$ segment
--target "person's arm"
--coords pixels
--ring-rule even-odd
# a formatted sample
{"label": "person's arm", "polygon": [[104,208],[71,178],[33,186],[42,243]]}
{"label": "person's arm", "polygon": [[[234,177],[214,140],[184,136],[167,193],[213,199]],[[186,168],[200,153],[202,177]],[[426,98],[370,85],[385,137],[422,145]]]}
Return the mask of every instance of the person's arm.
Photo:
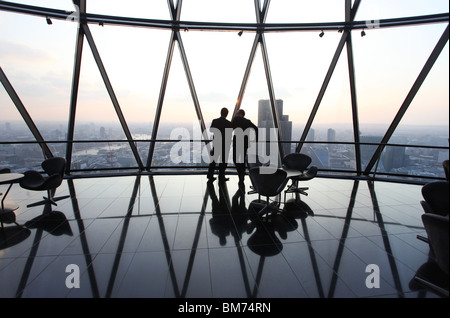
{"label": "person's arm", "polygon": [[254,131],[255,129],[256,141],[258,141],[258,128],[254,123],[249,120],[249,122],[252,129],[253,127]]}

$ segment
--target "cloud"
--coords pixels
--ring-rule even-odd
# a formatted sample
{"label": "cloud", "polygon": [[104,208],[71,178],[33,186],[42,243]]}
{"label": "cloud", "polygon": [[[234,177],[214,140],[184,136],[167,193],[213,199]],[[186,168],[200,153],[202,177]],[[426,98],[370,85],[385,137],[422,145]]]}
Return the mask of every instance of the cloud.
{"label": "cloud", "polygon": [[2,48],[0,51],[0,61],[5,64],[8,63],[23,63],[36,65],[37,64],[50,64],[54,59],[52,55],[47,51],[40,49],[38,49],[22,42],[5,40],[0,40],[0,47]]}

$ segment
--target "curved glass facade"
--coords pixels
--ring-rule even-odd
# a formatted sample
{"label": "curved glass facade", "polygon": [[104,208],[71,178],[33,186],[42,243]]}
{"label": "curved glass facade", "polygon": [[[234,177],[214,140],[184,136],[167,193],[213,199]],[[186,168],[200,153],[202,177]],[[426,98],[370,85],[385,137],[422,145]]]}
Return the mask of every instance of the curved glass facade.
{"label": "curved glass facade", "polygon": [[[91,0],[71,1],[39,1],[39,7],[32,1],[0,1],[0,148],[0,167],[7,166],[16,172],[38,167],[45,157],[62,156],[69,162],[67,174],[172,170],[206,170],[207,163],[198,159],[206,137],[202,134],[224,106],[232,112],[242,107],[250,119],[261,128],[278,127],[281,156],[296,151],[308,153],[322,175],[385,177],[409,181],[443,179],[442,161],[449,158],[449,94],[448,1],[373,1],[240,1],[130,1],[126,2]],[[188,151],[188,160],[174,161],[175,148]],[[263,108],[271,115],[263,121]]]}

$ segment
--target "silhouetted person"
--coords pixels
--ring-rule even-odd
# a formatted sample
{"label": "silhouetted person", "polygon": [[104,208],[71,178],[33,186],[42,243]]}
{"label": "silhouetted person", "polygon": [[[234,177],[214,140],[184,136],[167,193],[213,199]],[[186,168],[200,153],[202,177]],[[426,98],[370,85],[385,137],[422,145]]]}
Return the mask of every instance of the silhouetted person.
{"label": "silhouetted person", "polygon": [[[249,119],[245,118],[245,112],[243,109],[239,109],[236,114],[232,121],[232,125],[234,130],[233,145],[233,161],[236,167],[238,173],[239,179],[239,184],[244,182],[247,156],[249,145],[249,131],[246,129],[253,129],[256,135],[256,140],[258,137],[258,129],[256,125],[252,123]],[[237,131],[238,127],[242,129],[242,131]]]}
{"label": "silhouetted person", "polygon": [[210,128],[214,128],[219,130],[220,136],[213,132],[214,136],[213,143],[213,148],[211,152],[211,161],[209,165],[207,176],[208,180],[211,182],[215,180],[214,176],[214,172],[217,164],[219,169],[218,177],[219,175],[219,182],[224,182],[228,180],[225,176],[225,171],[227,167],[227,164],[231,141],[231,130],[232,126],[230,121],[226,119],[229,110],[225,107],[221,109],[221,117],[214,119],[211,124]]}
{"label": "silhouetted person", "polygon": [[208,193],[212,201],[212,209],[211,218],[209,221],[212,233],[216,235],[219,239],[220,245],[224,247],[227,243],[227,238],[231,232],[234,228],[234,224],[230,216],[229,209],[229,202],[228,191],[225,183],[219,183],[219,198],[217,197],[213,183],[209,182],[207,184]]}

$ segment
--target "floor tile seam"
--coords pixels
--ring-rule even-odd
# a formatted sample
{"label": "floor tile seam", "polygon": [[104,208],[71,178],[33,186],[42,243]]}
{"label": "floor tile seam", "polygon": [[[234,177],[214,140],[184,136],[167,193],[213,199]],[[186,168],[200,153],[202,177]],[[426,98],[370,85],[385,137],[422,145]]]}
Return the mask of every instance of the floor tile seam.
{"label": "floor tile seam", "polygon": [[[308,291],[308,289],[304,287],[301,281],[293,267],[287,258],[285,254],[286,254],[282,249],[280,252],[291,272],[294,276],[301,288],[305,295],[310,298],[312,297]],[[294,244],[303,243],[309,245],[306,241],[304,242],[300,242],[284,243],[282,244]]]}
{"label": "floor tile seam", "polygon": [[136,248],[134,252],[137,253],[143,241],[143,237],[144,238],[146,233],[149,228],[150,222],[152,221],[153,215],[149,217],[146,225],[144,231],[143,229],[142,234],[138,244],[137,243]]}
{"label": "floor tile seam", "polygon": [[[36,274],[35,277],[30,280],[29,281],[29,277],[27,280],[25,286],[23,286],[22,290],[16,292],[16,298],[19,293],[22,294],[23,294],[27,288],[28,287],[36,280],[37,280],[39,276],[43,274],[52,263],[55,262],[59,255],[55,255],[51,256],[36,256],[32,258],[41,257],[50,257],[52,258],[49,263]],[[30,274],[32,270],[32,268],[31,267],[30,270]],[[33,259],[33,264],[35,260],[36,259]]]}
{"label": "floor tile seam", "polygon": [[[97,253],[94,254],[99,254],[107,244],[109,241],[113,236],[116,231],[119,227],[121,224],[122,226],[125,221],[125,218],[127,217],[122,217],[119,223],[118,221],[117,224],[113,230],[112,230],[108,236],[108,237],[99,249]],[[95,220],[90,223],[91,224],[92,224],[96,221]],[[85,233],[86,231],[86,227],[84,231]],[[120,236],[119,234],[119,238],[120,240]],[[114,253],[117,254],[117,253],[118,252]]]}
{"label": "floor tile seam", "polygon": [[[369,263],[362,258],[356,253],[351,250],[347,245],[340,242],[340,244],[343,244],[343,248],[347,250],[354,255],[354,257],[358,258],[361,262],[367,266],[373,263]],[[389,264],[392,265],[390,261],[389,260],[390,256],[397,260],[404,265],[404,263],[391,254],[386,251],[382,248],[371,241],[371,243],[383,253],[388,259]],[[380,279],[381,279],[387,284],[398,292],[400,292],[395,285],[395,278],[393,282],[394,284],[393,286],[387,279],[389,278],[384,275],[380,275]],[[390,266],[391,268],[392,270],[392,266]],[[392,275],[394,275],[393,272]]]}
{"label": "floor tile seam", "polygon": [[[308,249],[313,251],[316,258],[319,257],[322,261],[323,263],[327,265],[330,271],[332,271],[332,275],[341,281],[352,294],[355,299],[357,296],[349,284],[343,279],[339,273],[335,271],[334,264],[329,264],[325,257],[321,255],[321,253],[313,246],[312,241],[305,241],[308,245]],[[314,240],[317,241],[327,241],[329,240],[325,240],[321,239],[323,240]],[[322,285],[323,290],[325,291],[325,286]],[[329,299],[329,296],[324,297]],[[328,292],[330,292],[330,289],[328,289]],[[319,270],[319,268],[316,269]]]}
{"label": "floor tile seam", "polygon": [[[261,297],[259,288],[259,284],[256,278],[257,274],[256,272],[255,274],[253,267],[249,264],[251,264],[245,248],[247,246],[241,244],[240,249],[245,259],[245,263],[247,267],[246,267],[250,273],[253,284],[253,290],[257,290],[257,292],[255,296],[256,298],[260,298]],[[247,275],[249,282],[250,285],[250,277]],[[249,284],[249,288],[251,287]]]}
{"label": "floor tile seam", "polygon": [[[132,255],[130,260],[124,271],[119,283],[115,282],[115,291],[118,292],[121,290],[123,284],[132,264],[134,259],[136,255],[136,252],[130,252],[126,254],[130,254]],[[114,289],[111,293],[111,298],[115,298],[112,295],[114,291]],[[116,256],[116,253],[115,254]]]}
{"label": "floor tile seam", "polygon": [[[405,266],[414,272],[417,271],[417,268],[412,268],[408,261],[403,260],[391,252],[387,251],[385,247],[381,247],[377,244],[378,243],[371,238],[375,237],[377,236],[367,236],[368,239],[372,241],[372,243],[373,243],[381,249],[382,249],[384,253],[385,253],[396,260],[400,262]],[[420,249],[415,248],[415,247],[410,245],[413,248],[419,253],[422,255],[427,256],[427,254],[422,252]],[[393,235],[396,237],[400,240],[402,239],[396,236],[398,235]],[[402,240],[404,243],[409,245],[409,244],[403,240]]]}
{"label": "floor tile seam", "polygon": [[212,298],[214,295],[213,280],[213,276],[211,268],[211,256],[210,252],[211,250],[210,248],[206,248],[207,252],[208,266],[208,270],[209,284],[210,294]]}
{"label": "floor tile seam", "polygon": [[[6,259],[13,258],[11,259],[22,258],[29,258],[30,256],[29,257],[30,252],[36,245],[39,246],[41,240],[46,237],[52,234],[47,232],[46,231],[45,235],[40,237],[39,241],[35,242],[33,240],[33,244],[28,248],[23,251],[22,254],[14,256],[8,257],[3,257],[2,255],[2,258]],[[28,256],[22,256],[26,254],[28,254]],[[37,230],[39,229],[35,229],[35,233]],[[9,266],[9,265],[10,264],[6,265]],[[2,270],[5,268],[1,269]],[[44,254],[43,256],[45,256]],[[31,237],[31,234],[30,235]]]}

